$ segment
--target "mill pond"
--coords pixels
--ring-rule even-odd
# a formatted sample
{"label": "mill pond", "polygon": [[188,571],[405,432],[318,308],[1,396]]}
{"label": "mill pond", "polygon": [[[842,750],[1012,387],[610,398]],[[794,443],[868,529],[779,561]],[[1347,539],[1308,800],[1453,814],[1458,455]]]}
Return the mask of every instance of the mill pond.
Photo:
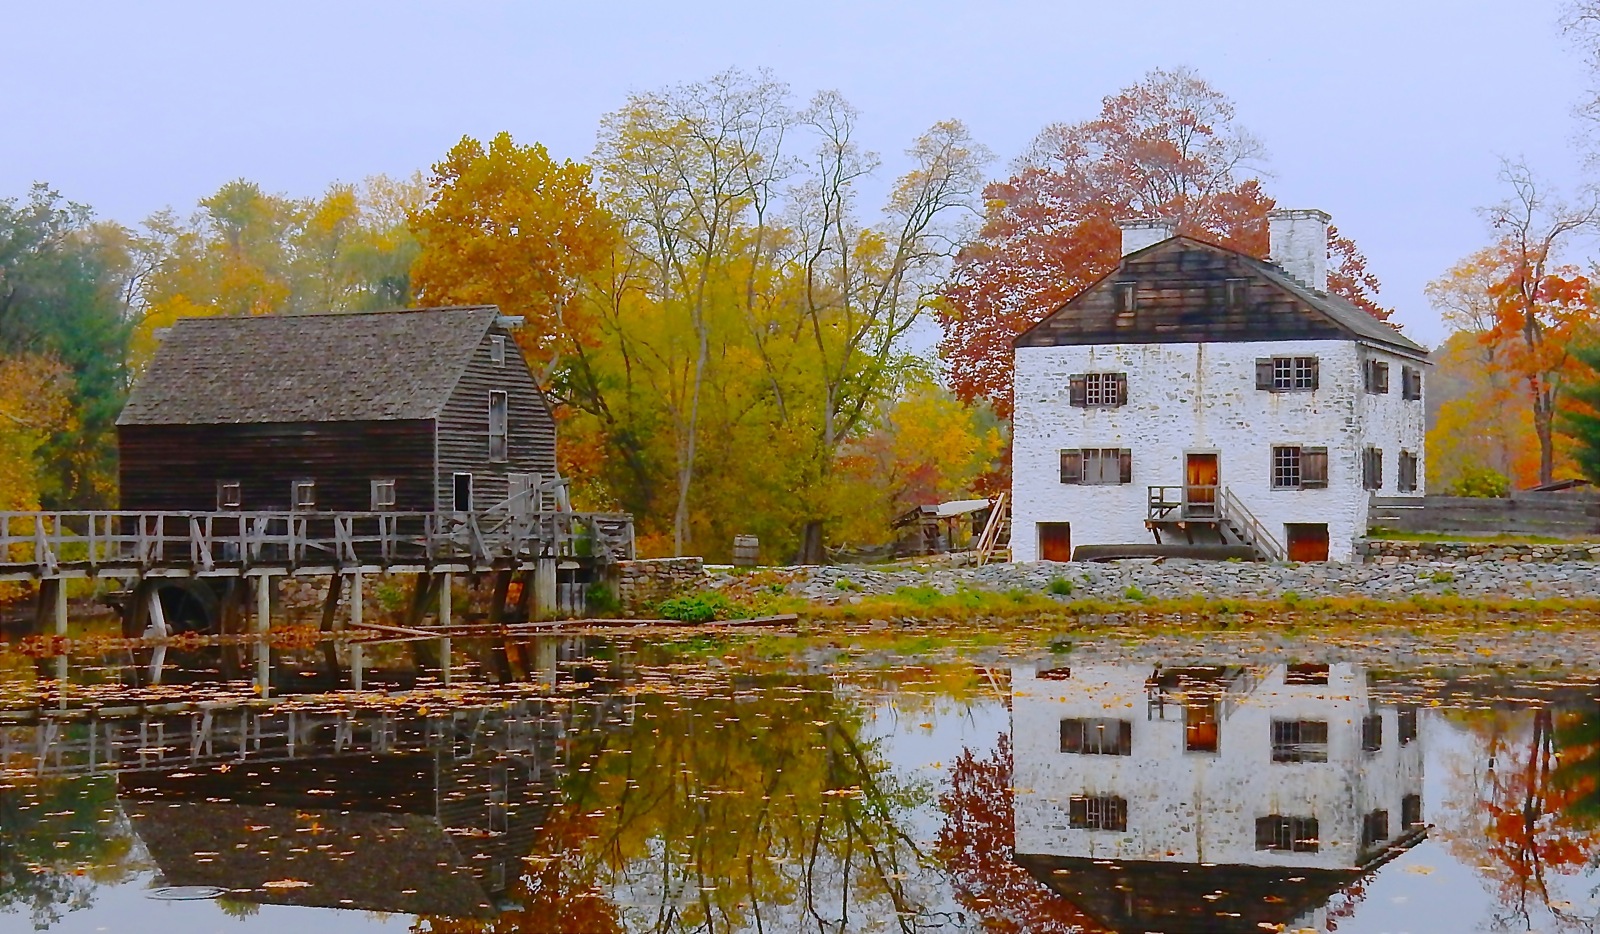
{"label": "mill pond", "polygon": [[274,648],[268,686],[226,677],[219,647],[176,649],[162,659],[123,647],[50,657],[18,645],[0,656],[0,929],[70,932],[219,931],[956,931],[1591,931],[1599,920],[1600,802],[1600,677],[1571,661],[1591,654],[1568,633],[1452,637],[1402,651],[1403,633],[1342,638],[1222,634],[1206,639],[1078,630],[1071,639],[1011,631],[908,632],[861,626],[822,630],[552,634],[495,645],[459,638],[450,685],[412,664],[400,645],[373,648],[363,691],[322,681],[318,646]]}

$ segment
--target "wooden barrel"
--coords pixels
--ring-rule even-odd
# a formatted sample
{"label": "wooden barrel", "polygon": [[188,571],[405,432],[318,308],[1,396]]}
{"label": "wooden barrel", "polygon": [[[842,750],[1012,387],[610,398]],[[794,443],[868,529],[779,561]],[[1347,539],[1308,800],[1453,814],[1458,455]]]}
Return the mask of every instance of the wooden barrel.
{"label": "wooden barrel", "polygon": [[733,550],[733,564],[737,566],[750,567],[759,564],[759,540],[757,536],[749,535],[739,535],[734,537]]}

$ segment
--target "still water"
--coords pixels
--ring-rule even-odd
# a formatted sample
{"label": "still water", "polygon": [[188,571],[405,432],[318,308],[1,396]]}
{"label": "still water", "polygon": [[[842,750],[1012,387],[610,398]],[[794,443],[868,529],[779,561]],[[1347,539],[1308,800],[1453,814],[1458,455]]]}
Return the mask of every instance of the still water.
{"label": "still water", "polygon": [[116,658],[43,659],[5,669],[0,702],[0,932],[356,931],[477,932],[791,931],[1254,932],[1593,931],[1600,923],[1600,683],[1585,675],[1463,669],[1408,671],[1312,660],[1208,665],[1050,658],[994,664],[813,666],[585,637],[534,639],[503,674],[384,691],[257,694],[249,684],[221,679],[152,685]]}

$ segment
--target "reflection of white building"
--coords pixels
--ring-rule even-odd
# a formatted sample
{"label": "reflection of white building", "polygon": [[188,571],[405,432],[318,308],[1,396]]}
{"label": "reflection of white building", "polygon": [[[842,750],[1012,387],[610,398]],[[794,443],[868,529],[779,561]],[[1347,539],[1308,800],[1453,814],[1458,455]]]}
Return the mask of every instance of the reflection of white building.
{"label": "reflection of white building", "polygon": [[1258,931],[1263,923],[1323,930],[1328,897],[1421,838],[1422,757],[1414,710],[1373,705],[1362,668],[1344,665],[1172,668],[1132,665],[1061,668],[1013,674],[1015,853],[1029,871],[1112,930],[1183,932]]}

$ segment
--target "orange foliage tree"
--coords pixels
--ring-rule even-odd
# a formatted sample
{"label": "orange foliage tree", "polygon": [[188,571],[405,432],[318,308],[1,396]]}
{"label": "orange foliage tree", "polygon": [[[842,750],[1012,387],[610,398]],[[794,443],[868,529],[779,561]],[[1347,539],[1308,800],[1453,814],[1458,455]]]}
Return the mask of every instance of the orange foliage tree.
{"label": "orange foliage tree", "polygon": [[[1157,70],[1138,83],[1104,99],[1099,116],[1084,122],[1047,126],[1014,166],[1012,177],[987,186],[985,224],[977,237],[961,251],[940,300],[941,353],[949,364],[953,388],[962,399],[988,398],[1003,418],[1012,411],[1012,338],[1113,269],[1120,259],[1120,217],[1170,217],[1180,232],[1261,257],[1268,251],[1267,214],[1275,205],[1252,173],[1265,157],[1261,143],[1236,121],[1234,103],[1189,69]],[[1378,283],[1355,244],[1330,228],[1329,291],[1344,296],[1381,320],[1389,316],[1374,300]]]}
{"label": "orange foliage tree", "polygon": [[1549,483],[1553,478],[1555,458],[1553,427],[1564,387],[1577,363],[1570,351],[1574,343],[1591,339],[1596,321],[1594,300],[1589,280],[1570,265],[1557,264],[1559,247],[1573,234],[1592,225],[1600,214],[1597,204],[1570,205],[1548,195],[1524,164],[1506,163],[1500,177],[1512,188],[1512,196],[1485,211],[1493,227],[1503,235],[1493,254],[1499,273],[1487,289],[1495,311],[1492,323],[1481,339],[1495,348],[1504,368],[1524,385],[1532,409],[1533,425],[1539,448],[1539,483]]}

